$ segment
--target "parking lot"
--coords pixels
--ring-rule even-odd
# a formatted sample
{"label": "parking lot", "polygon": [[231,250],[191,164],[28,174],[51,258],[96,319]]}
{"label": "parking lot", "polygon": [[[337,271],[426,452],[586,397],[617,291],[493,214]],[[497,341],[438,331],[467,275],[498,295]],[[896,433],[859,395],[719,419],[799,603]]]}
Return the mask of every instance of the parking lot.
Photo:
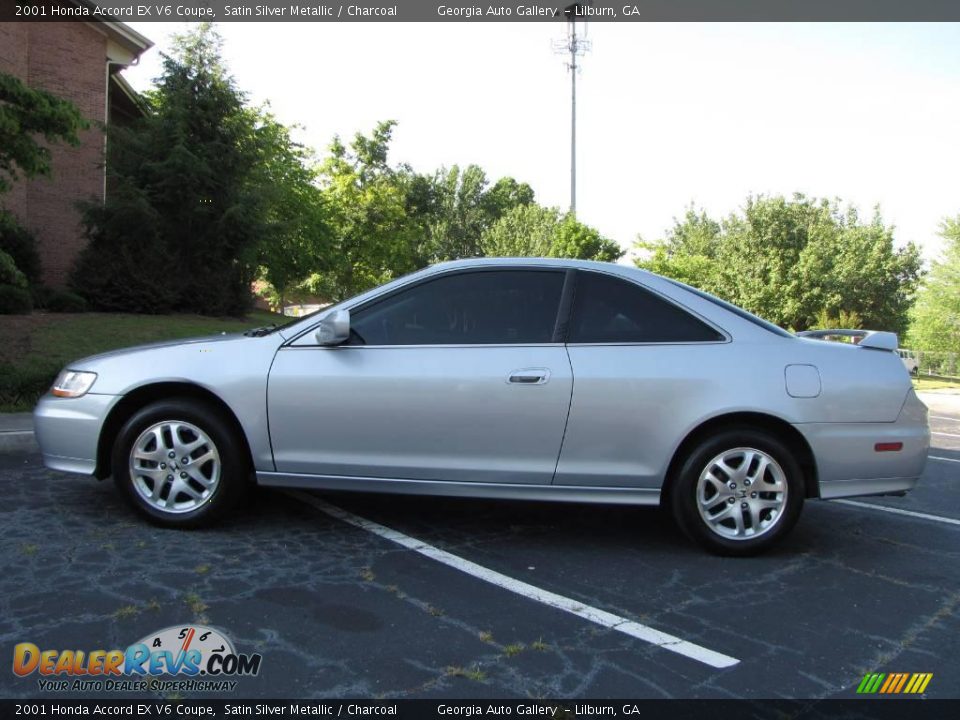
{"label": "parking lot", "polygon": [[[36,453],[0,454],[0,552],[0,636],[7,663],[14,644],[28,641],[44,649],[120,649],[161,628],[193,621],[223,629],[241,652],[262,653],[261,674],[240,680],[236,691],[206,697],[571,698],[852,698],[865,672],[933,673],[926,697],[960,697],[960,612],[960,401],[931,403],[932,448],[921,486],[906,497],[808,503],[794,533],[771,554],[742,560],[707,556],[683,538],[666,515],[655,509],[334,494],[304,495],[262,491],[239,517],[213,530],[185,532],[156,529],[132,515],[109,483],[47,472]],[[2,697],[42,697],[35,674],[25,679],[0,672]]]}

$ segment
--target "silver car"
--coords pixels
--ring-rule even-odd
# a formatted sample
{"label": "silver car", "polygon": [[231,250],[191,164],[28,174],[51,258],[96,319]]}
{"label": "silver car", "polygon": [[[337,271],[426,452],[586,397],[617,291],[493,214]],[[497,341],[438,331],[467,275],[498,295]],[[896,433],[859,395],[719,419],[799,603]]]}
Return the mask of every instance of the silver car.
{"label": "silver car", "polygon": [[927,409],[915,395],[890,333],[872,333],[856,345],[804,340],[699,290],[634,268],[605,263],[536,259],[478,259],[434,265],[282,327],[119,350],[70,363],[35,409],[36,432],[47,468],[113,478],[122,492],[143,516],[167,526],[195,526],[215,520],[236,506],[250,485],[512,499],[667,506],[687,533],[710,551],[734,555],[754,554],[774,544],[794,526],[806,499],[901,493],[914,487],[924,468],[929,441]]}

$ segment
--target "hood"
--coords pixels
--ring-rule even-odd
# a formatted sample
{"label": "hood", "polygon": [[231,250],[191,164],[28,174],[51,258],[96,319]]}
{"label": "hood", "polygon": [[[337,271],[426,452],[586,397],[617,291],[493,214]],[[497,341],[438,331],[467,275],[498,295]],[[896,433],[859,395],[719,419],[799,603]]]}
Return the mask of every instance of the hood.
{"label": "hood", "polygon": [[136,353],[147,350],[195,344],[206,344],[245,339],[252,339],[240,333],[225,333],[221,334],[153,342],[110,351],[82,358],[66,365],[69,367],[105,359],[119,357]]}

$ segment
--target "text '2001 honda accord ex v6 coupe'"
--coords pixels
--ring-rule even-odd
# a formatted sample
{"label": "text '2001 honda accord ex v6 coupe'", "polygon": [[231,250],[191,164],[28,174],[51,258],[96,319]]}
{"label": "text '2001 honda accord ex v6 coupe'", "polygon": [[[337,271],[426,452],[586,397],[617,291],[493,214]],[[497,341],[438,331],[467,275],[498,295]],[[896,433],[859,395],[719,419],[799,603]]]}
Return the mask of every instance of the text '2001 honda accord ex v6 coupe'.
{"label": "text '2001 honda accord ex v6 coupe'", "polygon": [[36,434],[48,468],[113,478],[137,511],[167,526],[195,526],[218,519],[237,504],[251,480],[269,486],[570,502],[666,505],[687,533],[711,551],[742,556],[765,549],[784,536],[796,522],[805,500],[901,492],[913,488],[925,465],[929,436],[926,408],[913,391],[891,333],[870,333],[858,345],[799,338],[711,295],[657,275],[610,263],[532,259],[461,260],[424,269],[282,327],[133,348],[71,362],[35,409]]}

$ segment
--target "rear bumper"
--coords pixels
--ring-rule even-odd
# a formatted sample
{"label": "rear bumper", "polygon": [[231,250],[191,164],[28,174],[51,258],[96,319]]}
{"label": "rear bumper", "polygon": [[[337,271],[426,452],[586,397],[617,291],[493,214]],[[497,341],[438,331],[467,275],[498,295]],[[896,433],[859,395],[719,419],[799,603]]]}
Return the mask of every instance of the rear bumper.
{"label": "rear bumper", "polygon": [[[910,490],[915,487],[925,468],[930,440],[926,407],[911,389],[896,421],[892,423],[806,423],[793,426],[805,437],[813,452],[817,467],[820,497],[825,499],[890,493]],[[901,442],[903,447],[900,451],[877,452],[874,445],[887,442]]]}
{"label": "rear bumper", "polygon": [[97,452],[101,429],[110,410],[118,396],[89,393],[79,398],[60,398],[49,395],[42,397],[33,413],[36,439],[42,454],[44,465],[50,469],[83,474],[93,474],[96,468]]}

